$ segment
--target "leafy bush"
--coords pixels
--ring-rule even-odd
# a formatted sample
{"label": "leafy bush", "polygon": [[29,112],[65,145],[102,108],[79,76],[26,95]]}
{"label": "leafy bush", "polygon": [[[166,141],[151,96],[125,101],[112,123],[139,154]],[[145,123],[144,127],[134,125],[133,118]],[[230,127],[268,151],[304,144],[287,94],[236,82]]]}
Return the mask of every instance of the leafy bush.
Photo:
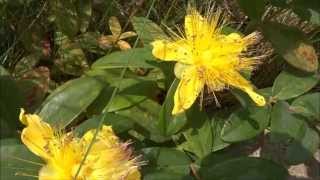
{"label": "leafy bush", "polygon": [[[101,128],[102,124],[111,125],[114,131],[123,141],[132,140],[136,155],[141,155],[145,164],[139,168],[145,180],[157,179],[269,179],[279,180],[288,178],[287,167],[309,161],[319,148],[320,114],[319,69],[320,5],[318,0],[288,0],[253,0],[215,1],[213,6],[213,1],[186,2],[182,0],[166,1],[110,1],[68,0],[38,1],[32,0],[0,1],[1,24],[0,28],[1,40],[0,92],[1,150],[1,179],[28,179],[30,175],[37,176],[39,169],[33,162],[41,162],[36,156],[29,152],[19,139],[22,126],[19,121],[19,109],[23,108],[30,113],[35,113],[52,126],[64,132],[71,131],[80,135],[91,129]],[[255,85],[256,92],[265,98],[266,106],[258,107],[246,93],[234,88],[213,93],[203,91],[192,107],[177,115],[171,114],[175,104],[174,95],[179,86],[178,67],[172,62],[159,61],[152,53],[154,47],[150,44],[157,40],[169,40],[177,24],[182,24],[189,5],[201,9],[209,8],[210,14],[221,9],[228,22],[221,30],[226,36],[234,33],[248,35],[256,31],[260,32],[261,39],[258,43],[248,47],[251,57],[256,57],[261,63],[252,71],[241,72],[243,76]]]}

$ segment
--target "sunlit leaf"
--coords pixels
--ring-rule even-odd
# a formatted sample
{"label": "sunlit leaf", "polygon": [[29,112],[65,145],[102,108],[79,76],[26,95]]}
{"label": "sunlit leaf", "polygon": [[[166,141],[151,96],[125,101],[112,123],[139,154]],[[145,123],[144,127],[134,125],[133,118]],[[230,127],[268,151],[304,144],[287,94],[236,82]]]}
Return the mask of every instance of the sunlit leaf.
{"label": "sunlit leaf", "polygon": [[189,167],[191,163],[190,159],[186,155],[186,154],[181,151],[174,149],[168,148],[150,147],[152,148],[147,148],[143,149],[144,159],[148,161],[149,162],[148,164],[143,171],[145,172],[146,179],[154,180],[157,179],[163,178],[168,180],[171,178],[176,178],[180,179],[183,177],[187,176],[189,173]]}
{"label": "sunlit leaf", "polygon": [[159,116],[159,121],[158,123],[159,129],[164,136],[172,135],[182,128],[186,123],[186,117],[184,113],[173,116],[172,114],[172,110],[174,105],[173,97],[179,82],[179,80],[175,79],[170,88],[168,92],[164,102],[162,105],[161,110]]}
{"label": "sunlit leaf", "polygon": [[59,128],[64,128],[69,124],[81,113],[86,110],[87,107],[96,99],[103,87],[102,83],[97,80],[97,79],[89,77],[84,77],[78,79],[72,80],[66,83],[55,90],[43,103],[40,110],[39,115],[46,121],[53,124]]}
{"label": "sunlit leaf", "polygon": [[124,52],[115,52],[105,56],[97,60],[92,66],[92,68],[99,69],[117,68],[130,67],[151,68],[156,67],[151,64],[147,62],[150,61],[155,61],[155,59],[152,55],[150,49],[146,48],[136,48],[134,49],[130,49]]}
{"label": "sunlit leaf", "polygon": [[[282,144],[283,149],[282,147],[281,151],[284,156],[284,158],[288,164],[298,164],[303,162],[313,157],[313,154],[316,152],[320,142],[319,139],[319,135],[312,129],[308,125],[301,116],[299,116],[293,112],[287,102],[279,102],[272,108],[271,125],[271,142],[277,144]],[[271,156],[275,156],[272,153]]]}
{"label": "sunlit leaf", "polygon": [[272,90],[272,97],[278,100],[283,100],[290,99],[296,97],[305,93],[315,86],[319,81],[319,75],[315,74],[303,74],[298,71],[292,70],[285,70],[280,73],[280,75],[275,79]]}
{"label": "sunlit leaf", "polygon": [[320,121],[320,93],[313,93],[311,94],[307,94],[295,99],[291,105],[290,109],[292,109],[295,113],[300,114],[301,114],[307,117],[311,120],[315,119],[316,120]]}
{"label": "sunlit leaf", "polygon": [[235,112],[231,114],[228,120],[224,125],[224,126],[221,133],[222,133],[222,138],[224,141],[231,142],[236,142],[246,140],[254,137],[263,132],[265,128],[269,125],[270,112],[268,107],[255,107],[253,106],[246,109],[243,109]]}
{"label": "sunlit leaf", "polygon": [[75,132],[81,135],[85,134],[88,130],[95,129],[96,129],[99,123],[102,119],[104,116],[103,124],[106,125],[112,126],[112,128],[115,132],[116,133],[121,133],[127,131],[132,128],[133,128],[134,122],[120,115],[118,115],[114,113],[105,113],[107,114],[102,114],[98,116],[94,116],[91,118],[82,123],[78,126],[75,128]]}
{"label": "sunlit leaf", "polygon": [[165,39],[169,38],[167,36],[159,26],[150,20],[146,18],[142,17],[133,17],[132,19],[132,23],[134,27],[134,28],[137,33],[139,37],[143,42],[145,46],[151,45],[150,44],[151,42],[157,39]]}

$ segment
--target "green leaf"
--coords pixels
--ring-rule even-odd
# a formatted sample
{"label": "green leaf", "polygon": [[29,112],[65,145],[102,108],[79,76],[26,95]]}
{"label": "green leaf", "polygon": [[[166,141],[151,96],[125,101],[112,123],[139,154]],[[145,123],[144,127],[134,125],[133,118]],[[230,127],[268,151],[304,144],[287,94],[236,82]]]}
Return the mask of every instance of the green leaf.
{"label": "green leaf", "polygon": [[14,139],[1,139],[0,142],[1,146],[0,147],[0,155],[1,153],[0,160],[0,170],[1,174],[0,175],[0,179],[17,180],[34,180],[34,177],[29,177],[30,175],[37,176],[39,171],[41,167],[41,165],[37,165],[32,163],[41,163],[41,160],[38,158],[27,149],[24,145],[20,144],[18,140]]}
{"label": "green leaf", "polygon": [[255,107],[253,106],[246,109],[242,109],[231,114],[229,118],[225,123],[223,128],[221,134],[223,140],[229,142],[236,142],[245,140],[250,139],[254,137],[263,132],[263,130],[267,127],[269,123],[270,115],[269,108],[267,107]]}
{"label": "green leaf", "polygon": [[292,109],[295,113],[303,115],[308,118],[312,120],[314,119],[320,121],[320,93],[313,93],[311,94],[307,94],[295,99],[291,105],[290,109]]}
{"label": "green leaf", "polygon": [[180,130],[186,123],[186,118],[185,113],[183,113],[176,115],[172,115],[172,111],[174,104],[174,94],[179,83],[179,79],[175,79],[172,84],[168,92],[164,102],[162,105],[159,116],[159,121],[158,123],[160,132],[165,136],[169,136],[174,134]]}
{"label": "green leaf", "polygon": [[[181,177],[185,176],[189,174],[189,167],[191,163],[190,159],[189,158],[186,154],[181,151],[175,149],[169,148],[151,147],[153,148],[146,148],[142,150],[144,155],[144,160],[148,161],[148,165],[144,168],[145,174],[152,179],[157,179],[162,176],[162,177],[166,178],[171,176],[176,177]],[[164,173],[159,173],[159,170],[165,171],[171,175],[165,176],[167,175],[160,175]],[[149,175],[147,174],[151,173],[154,175]],[[157,175],[155,177],[155,171]]]}
{"label": "green leaf", "polygon": [[113,75],[108,73],[106,74],[90,74],[93,76],[107,81],[111,85],[105,87],[101,92],[99,96],[90,107],[90,111],[96,114],[100,114],[107,104],[111,94],[115,87],[119,87],[119,91],[113,99],[109,107],[108,112],[118,111],[122,109],[128,108],[137,104],[148,98],[152,99],[151,98],[155,97],[157,92],[159,91],[157,85],[154,81],[146,80],[142,78],[135,77],[131,78],[125,78],[119,79],[119,75]]}
{"label": "green leaf", "polygon": [[320,139],[318,133],[314,130],[308,127],[307,127],[305,132],[303,136],[301,137],[300,137],[299,141],[293,141],[288,147],[286,153],[286,158],[288,163],[291,164],[299,164],[304,162],[312,158],[313,158],[314,153],[318,150],[320,143]]}
{"label": "green leaf", "polygon": [[146,100],[130,108],[118,111],[116,111],[116,113],[127,118],[131,120],[144,129],[137,129],[141,134],[150,139],[156,142],[162,142],[166,141],[170,138],[162,136],[158,129],[157,123],[159,118],[158,116],[161,106],[157,103],[151,100],[147,99]]}
{"label": "green leaf", "polygon": [[183,132],[186,142],[180,145],[183,149],[194,153],[197,157],[202,158],[215,151],[220,150],[228,146],[228,143],[223,142],[220,135],[221,130],[223,125],[223,121],[216,119],[209,119],[206,113],[199,111],[199,106],[194,106],[188,110],[187,114],[188,122],[188,129]]}
{"label": "green leaf", "polygon": [[59,128],[65,128],[69,124],[93,102],[98,96],[104,85],[96,79],[91,77],[84,77],[78,79],[72,80],[66,83],[58,88],[43,102],[42,107],[39,114],[44,120],[52,124],[53,124]]}
{"label": "green leaf", "polygon": [[133,17],[132,19],[132,23],[137,34],[144,44],[146,46],[150,45],[151,42],[158,39],[168,39],[168,37],[167,36],[159,26],[150,20],[144,17]]}
{"label": "green leaf", "polygon": [[257,158],[249,157],[244,157],[240,158],[228,160],[217,164],[212,164],[212,166],[200,169],[200,171],[203,180],[248,180],[283,180],[287,178],[288,174],[287,170],[284,168],[271,161]]}
{"label": "green leaf", "polygon": [[315,131],[311,129],[301,116],[297,116],[290,108],[289,104],[286,102],[279,102],[274,105],[272,112],[271,125],[270,129],[271,131],[271,143],[282,144],[283,147],[286,147],[280,150],[284,154],[286,162],[290,164],[298,164],[310,159],[317,150],[319,146],[319,135]]}
{"label": "green leaf", "polygon": [[99,123],[99,122],[104,115],[105,117],[105,118],[103,122],[104,125],[108,125],[112,126],[112,129],[118,134],[129,130],[133,128],[134,122],[125,117],[122,116],[114,113],[106,113],[105,115],[103,114],[98,116],[94,116],[91,118],[85,121],[75,128],[75,132],[81,135],[82,135],[89,130],[94,129],[96,129]]}
{"label": "green leaf", "polygon": [[20,108],[22,108],[24,102],[24,98],[14,79],[8,76],[0,76],[0,100],[1,98],[0,105],[0,120],[1,126],[0,133],[0,137],[9,137],[15,135],[17,135],[17,131],[20,123],[19,120],[19,116]]}
{"label": "green leaf", "polygon": [[265,9],[266,2],[263,0],[237,0],[241,8],[246,14],[247,15],[252,19],[256,21],[260,21]]}
{"label": "green leaf", "polygon": [[145,175],[144,176],[143,180],[179,180],[194,180],[194,178],[189,175],[184,174],[180,174],[165,170],[154,170],[150,172],[149,172]]}
{"label": "green leaf", "polygon": [[290,109],[290,107],[288,103],[283,101],[279,101],[273,106],[271,116],[271,136],[272,140],[278,142],[288,138],[292,138],[297,140],[301,137],[302,137],[306,130],[306,123],[297,116],[294,116],[293,112]]}
{"label": "green leaf", "polygon": [[307,74],[309,75],[302,74],[297,71],[291,70],[285,70],[280,73],[280,75],[275,79],[272,90],[272,95],[274,99],[279,100],[285,100],[293,98],[303,94],[307,92],[311,89],[317,84],[319,80],[319,76],[317,74],[311,75],[313,74]]}
{"label": "green leaf", "polygon": [[114,52],[99,59],[92,65],[92,68],[97,69],[119,68],[129,67],[138,68],[152,68],[156,67],[151,64],[147,62],[149,61],[153,61],[156,59],[152,56],[151,51],[151,49],[147,48],[133,48],[135,49],[130,49],[126,51],[116,52]]}
{"label": "green leaf", "polygon": [[108,108],[108,112],[112,112],[121,110],[127,108],[129,108],[135,105],[140,103],[145,100],[146,100],[146,98],[145,96],[127,95],[123,94],[125,95],[120,95],[114,96],[116,97],[112,100],[109,110]]}
{"label": "green leaf", "polygon": [[275,49],[288,63],[294,67],[302,70],[308,72],[313,72],[317,71],[318,67],[318,59],[315,50],[312,46],[306,39],[302,31],[296,28],[277,23],[266,22],[262,27],[263,33],[266,38],[272,43]]}

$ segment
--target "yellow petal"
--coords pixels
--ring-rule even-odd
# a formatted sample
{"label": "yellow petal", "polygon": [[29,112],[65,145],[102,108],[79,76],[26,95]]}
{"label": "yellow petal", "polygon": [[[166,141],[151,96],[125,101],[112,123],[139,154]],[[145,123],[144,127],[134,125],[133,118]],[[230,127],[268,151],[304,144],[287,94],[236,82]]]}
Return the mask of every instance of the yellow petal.
{"label": "yellow petal", "polygon": [[172,113],[173,114],[177,114],[182,112],[191,107],[191,106],[194,102],[204,86],[204,81],[199,77],[195,68],[193,67],[188,67],[190,68],[186,68],[181,77],[182,77],[174,96],[174,107]]}
{"label": "yellow petal", "polygon": [[181,62],[187,64],[192,64],[192,54],[190,48],[188,44],[185,40],[180,40],[175,42],[171,42],[164,40],[157,40],[151,43],[153,47],[152,53],[155,57],[165,61],[176,61]]}
{"label": "yellow petal", "polygon": [[265,106],[266,104],[265,98],[262,96],[253,91],[252,89],[248,88],[249,89],[245,89],[245,91],[256,104],[256,105],[261,106]]}
{"label": "yellow petal", "polygon": [[63,173],[63,170],[58,167],[56,167],[52,164],[48,164],[40,169],[39,174],[39,180],[68,180],[72,180],[72,178],[69,173]]}
{"label": "yellow petal", "polygon": [[141,175],[138,169],[136,167],[134,170],[130,171],[129,175],[127,176],[126,180],[140,180],[141,179]]}
{"label": "yellow petal", "polygon": [[246,92],[255,103],[259,106],[264,106],[266,103],[265,98],[262,96],[253,91],[253,88],[249,81],[242,77],[243,76],[239,73],[234,71],[230,71],[224,78],[224,81],[225,83],[240,89]]}
{"label": "yellow petal", "polygon": [[[120,144],[118,143],[120,143],[118,138],[114,133],[111,127],[112,126],[106,126],[104,125],[100,131],[98,133],[95,143],[92,148],[91,152],[93,153],[103,151],[101,150],[107,149],[115,146]],[[93,139],[96,129],[92,129],[92,130],[87,131],[82,138],[82,141],[85,145],[89,145]]]}
{"label": "yellow petal", "polygon": [[21,110],[20,117],[20,121],[27,126],[22,130],[21,137],[22,142],[27,146],[29,150],[33,152],[35,154],[43,158],[47,159],[50,157],[49,156],[46,149],[49,141],[54,137],[54,134],[52,129],[50,125],[42,121],[40,117],[36,115],[30,114],[24,114],[24,110]]}
{"label": "yellow petal", "polygon": [[110,16],[109,22],[109,26],[110,30],[114,36],[120,36],[121,32],[122,29],[120,24],[118,18],[114,16],[112,16],[111,18]]}
{"label": "yellow petal", "polygon": [[241,34],[236,33],[232,33],[224,37],[224,40],[223,40],[225,44],[223,47],[225,49],[225,53],[235,53],[239,54],[243,51],[245,51],[247,47],[246,47],[244,39],[239,35]]}
{"label": "yellow petal", "polygon": [[187,15],[185,17],[185,32],[187,39],[191,40],[197,38],[199,38],[199,36],[209,35],[208,32],[208,22],[207,24],[206,19],[203,18],[197,10],[193,8],[189,8],[188,11]]}

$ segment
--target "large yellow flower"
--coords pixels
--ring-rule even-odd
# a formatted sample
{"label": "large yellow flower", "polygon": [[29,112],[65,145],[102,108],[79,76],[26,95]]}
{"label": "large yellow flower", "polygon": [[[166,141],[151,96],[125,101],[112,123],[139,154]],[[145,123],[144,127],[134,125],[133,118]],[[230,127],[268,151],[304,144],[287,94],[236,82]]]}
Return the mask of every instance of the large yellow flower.
{"label": "large yellow flower", "polygon": [[243,56],[247,49],[248,45],[255,43],[257,40],[257,33],[253,33],[247,36],[243,37],[237,33],[233,33],[226,35],[221,33],[222,23],[221,14],[218,10],[216,14],[210,14],[206,17],[202,17],[194,8],[189,8],[185,18],[184,33],[176,34],[172,32],[172,40],[167,40],[163,39],[152,42],[153,48],[152,52],[155,57],[165,61],[178,61],[174,70],[182,71],[175,74],[181,80],[174,95],[174,107],[172,113],[175,114],[183,112],[193,104],[197,97],[204,88],[206,86],[210,92],[219,91],[229,87],[229,86],[241,89],[249,95],[258,106],[265,106],[265,101],[264,97],[254,92],[253,87],[248,80],[241,76],[240,70],[251,70],[257,62],[257,58],[250,58]]}
{"label": "large yellow flower", "polygon": [[[59,133],[54,131],[50,125],[42,121],[39,116],[32,114],[26,114],[21,109],[20,120],[26,126],[23,130],[21,136],[22,142],[35,154],[40,157],[45,161],[46,165],[42,167],[39,173],[39,180],[74,180],[78,169],[90,143],[93,139],[94,134],[96,130],[90,130],[81,138],[74,137],[72,133]],[[141,176],[138,170],[138,165],[137,158],[133,158],[132,152],[128,146],[128,143],[121,143],[110,126],[103,126],[101,130],[100,130],[88,156],[79,173],[76,180],[140,180]]]}

